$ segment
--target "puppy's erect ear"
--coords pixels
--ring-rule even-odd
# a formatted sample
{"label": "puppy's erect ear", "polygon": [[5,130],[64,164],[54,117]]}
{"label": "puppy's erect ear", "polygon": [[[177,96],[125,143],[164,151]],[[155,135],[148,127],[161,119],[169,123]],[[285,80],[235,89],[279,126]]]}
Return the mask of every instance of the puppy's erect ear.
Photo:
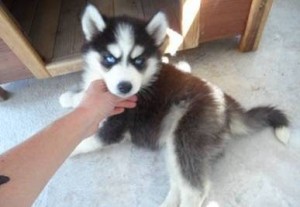
{"label": "puppy's erect ear", "polygon": [[91,41],[95,35],[101,32],[105,29],[106,25],[104,20],[103,18],[95,6],[88,4],[84,11],[81,21],[82,27],[86,40]]}
{"label": "puppy's erect ear", "polygon": [[157,46],[161,45],[164,40],[165,39],[168,26],[168,22],[166,17],[164,13],[162,12],[158,12],[149,22],[146,27],[146,31],[147,31],[149,35],[151,35],[154,39]]}

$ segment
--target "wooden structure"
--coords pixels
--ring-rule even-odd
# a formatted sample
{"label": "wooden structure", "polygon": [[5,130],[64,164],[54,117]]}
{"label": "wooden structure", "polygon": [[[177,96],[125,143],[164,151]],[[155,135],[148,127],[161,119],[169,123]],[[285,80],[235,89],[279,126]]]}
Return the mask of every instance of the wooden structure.
{"label": "wooden structure", "polygon": [[[4,0],[0,4],[0,84],[11,81],[31,77],[46,78],[81,70],[82,61],[80,57],[80,50],[84,40],[81,30],[80,15],[88,0]],[[165,48],[166,52],[172,52],[179,50],[193,48],[204,42],[236,36],[242,36],[239,47],[242,52],[256,50],[273,0],[149,0],[90,0],[88,1],[98,7],[102,14],[113,16],[126,14],[144,19],[148,19],[158,11],[163,11],[167,14],[171,28],[168,33],[169,41]]]}

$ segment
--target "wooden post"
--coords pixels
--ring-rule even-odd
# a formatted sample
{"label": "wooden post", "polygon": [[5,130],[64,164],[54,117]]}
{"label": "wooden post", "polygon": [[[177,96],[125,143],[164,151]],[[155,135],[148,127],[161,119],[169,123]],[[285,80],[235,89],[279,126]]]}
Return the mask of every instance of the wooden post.
{"label": "wooden post", "polygon": [[7,91],[6,91],[2,88],[0,86],[0,102],[8,99],[9,95]]}
{"label": "wooden post", "polygon": [[80,54],[71,58],[70,57],[66,59],[62,59],[55,61],[46,65],[46,67],[48,71],[52,77],[66,74],[79,71],[83,69],[83,60]]}
{"label": "wooden post", "polygon": [[183,37],[184,38],[182,47],[183,49],[194,48],[198,46],[199,45],[200,29],[200,7],[201,1],[197,0],[180,0],[181,21],[181,30]]}
{"label": "wooden post", "polygon": [[252,2],[250,10],[249,15],[244,33],[241,38],[239,47],[240,51],[245,52],[256,50],[258,47],[263,31],[268,15],[272,5],[273,0],[252,0]]}
{"label": "wooden post", "polygon": [[0,1],[0,37],[14,53],[20,60],[32,73],[36,78],[43,78],[50,77],[50,75],[45,68],[45,64],[40,57],[20,30],[14,21],[13,17],[9,15],[9,13]]}

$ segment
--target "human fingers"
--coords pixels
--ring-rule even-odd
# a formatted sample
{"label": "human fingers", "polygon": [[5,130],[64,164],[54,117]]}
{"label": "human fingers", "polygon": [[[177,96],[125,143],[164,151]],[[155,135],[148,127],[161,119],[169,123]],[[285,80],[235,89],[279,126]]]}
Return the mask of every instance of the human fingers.
{"label": "human fingers", "polygon": [[116,107],[125,108],[132,108],[136,107],[136,102],[132,101],[124,100],[126,101],[122,101],[116,104]]}
{"label": "human fingers", "polygon": [[111,112],[110,116],[112,116],[123,113],[125,110],[125,109],[121,107],[118,107],[114,108],[115,109]]}
{"label": "human fingers", "polygon": [[132,96],[125,100],[132,101],[136,102],[138,99],[136,95]]}
{"label": "human fingers", "polygon": [[107,92],[107,88],[103,80],[96,80],[92,82],[91,83],[89,87],[90,88],[93,90],[98,91]]}
{"label": "human fingers", "polygon": [[119,103],[118,102],[116,106],[118,107],[131,108],[135,107],[136,105],[137,99],[138,101],[137,96],[132,96],[127,99],[123,100],[122,99]]}

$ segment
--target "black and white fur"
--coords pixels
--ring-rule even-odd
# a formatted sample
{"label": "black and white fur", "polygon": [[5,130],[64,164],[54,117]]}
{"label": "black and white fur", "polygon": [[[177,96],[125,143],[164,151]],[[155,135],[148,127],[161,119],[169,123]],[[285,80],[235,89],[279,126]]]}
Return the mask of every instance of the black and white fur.
{"label": "black and white fur", "polygon": [[82,26],[87,42],[84,48],[85,71],[83,75],[82,91],[78,93],[68,92],[62,95],[60,99],[61,105],[65,107],[75,107],[81,99],[84,92],[92,81],[98,79],[103,79],[112,94],[125,98],[137,93],[138,99],[137,108],[127,110],[123,113],[109,118],[99,125],[98,133],[82,142],[75,150],[73,154],[86,153],[108,145],[120,142],[129,133],[132,142],[139,146],[156,149],[164,145],[166,146],[166,156],[170,177],[170,190],[161,207],[197,207],[201,206],[209,191],[209,178],[212,162],[223,152],[225,144],[232,139],[229,135],[238,135],[247,134],[270,126],[274,128],[277,138],[285,144],[289,139],[288,120],[281,111],[272,107],[258,107],[248,110],[241,107],[235,100],[207,81],[195,77],[188,73],[177,70],[175,66],[161,63],[160,58],[159,47],[165,38],[168,25],[165,15],[159,12],[149,21],[145,22],[128,17],[119,17],[111,18],[100,15],[94,6],[88,5],[82,17]]}

